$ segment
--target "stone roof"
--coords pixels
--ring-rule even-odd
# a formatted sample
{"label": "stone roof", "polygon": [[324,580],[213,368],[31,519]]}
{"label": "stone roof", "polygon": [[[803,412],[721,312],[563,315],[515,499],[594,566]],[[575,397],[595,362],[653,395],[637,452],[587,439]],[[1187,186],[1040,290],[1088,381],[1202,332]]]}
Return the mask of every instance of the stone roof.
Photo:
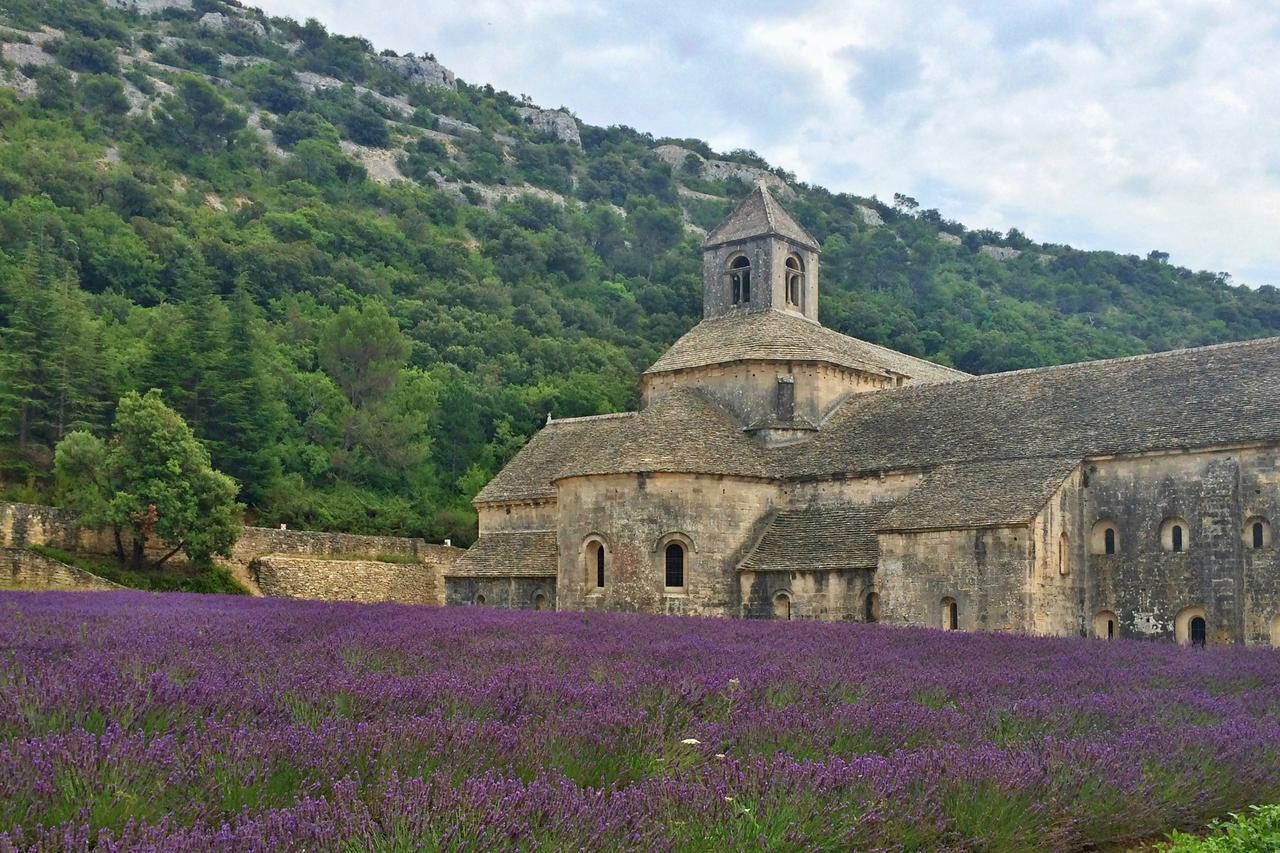
{"label": "stone roof", "polygon": [[619,422],[617,427],[590,447],[580,447],[580,452],[561,471],[562,477],[618,473],[660,472],[703,473],[767,479],[775,474],[760,447],[727,411],[694,389],[679,387],[666,392],[644,409]]}
{"label": "stone roof", "polygon": [[942,464],[1023,458],[1079,458],[1280,439],[1280,396],[1274,387],[1280,368],[1280,337],[1164,353],[980,376],[953,382],[910,386],[850,396],[826,419],[813,442],[780,451],[775,468],[792,476],[811,477],[895,469],[931,468]]}
{"label": "stone roof", "polygon": [[[751,439],[725,410],[692,389],[673,389],[641,412],[609,418],[554,422],[537,435],[483,491],[478,502],[554,497],[553,480],[564,476],[662,471],[780,479],[805,479],[989,462],[1008,465],[1010,460],[1059,460],[1280,439],[1280,397],[1274,386],[1280,371],[1280,337],[1255,341],[901,387],[850,396],[825,420],[812,441],[769,449]],[[964,499],[981,502],[999,496],[983,488]]]}
{"label": "stone roof", "polygon": [[802,226],[776,201],[763,183],[757,183],[752,191],[727,218],[708,234],[702,245],[704,249],[761,236],[777,236],[815,251],[820,249],[817,240]]}
{"label": "stone roof", "polygon": [[651,374],[743,360],[825,362],[878,375],[905,375],[917,382],[946,381],[969,376],[962,372],[907,355],[842,334],[805,318],[774,310],[735,314],[702,321],[679,339],[645,373]]}
{"label": "stone roof", "polygon": [[528,442],[476,496],[475,503],[537,500],[555,497],[552,483],[566,467],[593,447],[599,445],[627,419],[633,417],[634,413],[552,420]]}
{"label": "stone roof", "polygon": [[876,568],[880,556],[875,528],[893,504],[882,502],[860,505],[819,506],[779,512],[772,519],[750,554],[738,567],[743,571],[767,571],[790,572],[842,569]]}
{"label": "stone roof", "polygon": [[443,570],[444,577],[555,577],[558,569],[557,537],[555,531],[504,531],[484,533],[457,561]]}
{"label": "stone roof", "polygon": [[1027,523],[1037,515],[1055,491],[1080,463],[1078,459],[1050,459],[1000,460],[958,465],[948,464],[935,469],[876,525],[876,530],[897,531],[991,527]]}

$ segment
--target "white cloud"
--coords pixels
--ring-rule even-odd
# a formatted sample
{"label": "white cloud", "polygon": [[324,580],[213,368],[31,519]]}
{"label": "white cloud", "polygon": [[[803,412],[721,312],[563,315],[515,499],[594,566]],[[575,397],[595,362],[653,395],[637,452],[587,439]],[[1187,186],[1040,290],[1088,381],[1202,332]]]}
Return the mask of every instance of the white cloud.
{"label": "white cloud", "polygon": [[1280,241],[1273,236],[1280,213],[1280,61],[1280,10],[1243,0],[1058,2],[813,0],[789,3],[756,0],[717,10],[712,4],[479,0],[422,7],[397,0],[263,0],[269,13],[319,17],[334,32],[365,35],[380,48],[433,53],[465,79],[528,94],[541,104],[569,106],[588,122],[627,124],[662,135],[703,137],[719,148],[752,147],[800,176],[834,189],[888,197],[902,191],[972,227],[1019,228],[1036,239],[1132,252],[1163,248],[1180,264],[1232,272],[1242,281],[1280,284]]}

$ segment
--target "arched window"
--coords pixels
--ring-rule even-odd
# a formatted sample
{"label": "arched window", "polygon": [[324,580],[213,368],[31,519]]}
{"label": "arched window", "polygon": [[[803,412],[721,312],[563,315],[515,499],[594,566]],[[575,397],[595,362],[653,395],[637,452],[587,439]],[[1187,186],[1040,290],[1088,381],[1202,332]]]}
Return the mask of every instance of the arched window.
{"label": "arched window", "polygon": [[800,307],[802,302],[804,287],[804,263],[798,255],[793,254],[788,256],[785,262],[786,286],[786,301],[788,305]]}
{"label": "arched window", "polygon": [[1104,610],[1097,613],[1094,618],[1093,623],[1095,637],[1108,640],[1114,639],[1118,634],[1118,627],[1117,618],[1114,612],[1108,610]]}
{"label": "arched window", "polygon": [[1091,531],[1090,540],[1090,553],[1094,555],[1113,555],[1117,553],[1119,540],[1116,523],[1110,518],[1103,518],[1095,522]]}
{"label": "arched window", "polygon": [[958,608],[957,603],[954,598],[947,597],[942,600],[942,615],[941,626],[943,630],[950,631],[955,631],[959,629],[958,618]]}
{"label": "arched window", "polygon": [[1064,532],[1059,536],[1058,551],[1058,565],[1060,576],[1066,576],[1070,574],[1070,547],[1068,534]]}
{"label": "arched window", "polygon": [[1247,547],[1256,550],[1260,550],[1271,546],[1271,529],[1268,520],[1260,516],[1249,518],[1245,526],[1245,542]]}
{"label": "arched window", "polygon": [[864,602],[864,621],[868,623],[875,623],[879,621],[880,617],[880,605],[878,593],[874,592],[868,592],[865,597]]}
{"label": "arched window", "polygon": [[775,619],[790,621],[791,617],[791,601],[789,595],[784,592],[780,592],[775,595],[773,603],[773,614]]}
{"label": "arched window", "polygon": [[747,303],[751,301],[751,279],[750,260],[744,255],[738,255],[730,262],[729,272],[732,300],[733,304]]}
{"label": "arched window", "polygon": [[1180,518],[1172,517],[1164,520],[1161,527],[1161,545],[1166,552],[1181,553],[1187,551],[1190,545],[1189,528],[1186,522]]}
{"label": "arched window", "polygon": [[546,609],[547,605],[547,596],[539,591],[534,597],[533,601],[534,611],[542,611]]}
{"label": "arched window", "polygon": [[483,606],[486,602],[486,597],[482,594],[478,594],[475,598],[475,604],[478,606]]}
{"label": "arched window", "polygon": [[1190,606],[1183,609],[1177,613],[1174,620],[1175,638],[1179,644],[1203,646],[1207,645],[1207,618],[1205,610],[1198,606]]}
{"label": "arched window", "polygon": [[685,548],[680,542],[670,542],[665,549],[665,587],[670,588],[683,588],[685,584]]}
{"label": "arched window", "polygon": [[606,566],[606,545],[600,538],[593,538],[588,540],[584,553],[584,583],[588,588],[601,589],[605,586]]}

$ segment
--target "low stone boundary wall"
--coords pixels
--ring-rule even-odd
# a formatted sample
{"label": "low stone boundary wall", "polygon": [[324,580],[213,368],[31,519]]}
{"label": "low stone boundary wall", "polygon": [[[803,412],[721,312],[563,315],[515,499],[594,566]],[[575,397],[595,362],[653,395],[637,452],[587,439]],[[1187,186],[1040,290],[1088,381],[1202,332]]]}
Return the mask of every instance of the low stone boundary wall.
{"label": "low stone boundary wall", "polygon": [[0,588],[39,589],[114,590],[125,588],[91,573],[24,549],[12,548],[0,548]]}
{"label": "low stone boundary wall", "polygon": [[420,559],[414,562],[385,562],[374,560],[321,559],[280,555],[268,555],[253,559],[249,572],[264,595],[278,597],[366,602],[393,601],[408,603],[443,604],[441,571],[465,552],[461,549],[423,544]]}

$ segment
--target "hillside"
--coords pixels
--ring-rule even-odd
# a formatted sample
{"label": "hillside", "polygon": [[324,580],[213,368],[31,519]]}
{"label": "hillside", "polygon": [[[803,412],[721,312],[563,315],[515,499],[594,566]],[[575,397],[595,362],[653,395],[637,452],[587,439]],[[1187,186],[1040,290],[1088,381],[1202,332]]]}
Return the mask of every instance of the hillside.
{"label": "hillside", "polygon": [[971,230],[903,197],[891,204],[805,185],[746,151],[718,154],[698,140],[659,139],[626,127],[597,128],[484,85],[462,82],[431,56],[397,56],[355,39],[215,0],[5,0],[0,18],[0,488],[5,497],[48,501],[52,447],[71,428],[102,430],[120,393],[157,386],[209,445],[215,465],[238,479],[257,523],[471,540],[475,521],[467,501],[546,418],[614,411],[635,404],[635,377],[701,313],[699,239],[756,180],[765,180],[824,245],[821,317],[834,329],[973,372],[987,372],[1280,334],[1280,291],[1231,285],[1225,275],[1177,268],[1160,251],[1143,258],[1036,243],[1023,234]]}

